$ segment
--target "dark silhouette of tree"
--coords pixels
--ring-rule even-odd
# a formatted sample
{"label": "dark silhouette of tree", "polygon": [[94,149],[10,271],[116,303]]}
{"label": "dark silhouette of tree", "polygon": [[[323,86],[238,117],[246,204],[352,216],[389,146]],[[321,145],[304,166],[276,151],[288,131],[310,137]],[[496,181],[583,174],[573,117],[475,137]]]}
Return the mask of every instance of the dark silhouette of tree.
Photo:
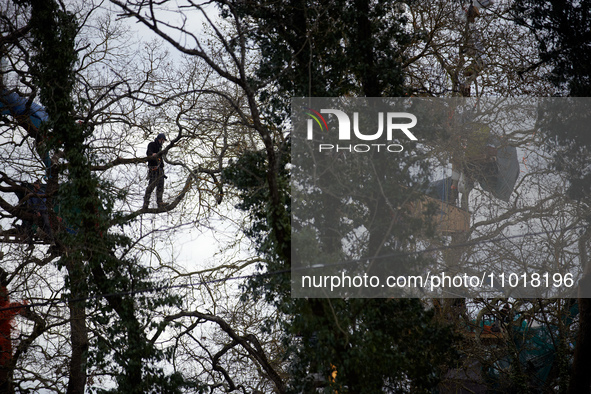
{"label": "dark silhouette of tree", "polygon": [[[537,66],[545,65],[550,66],[552,71],[549,78],[556,87],[558,96],[589,97],[591,93],[591,4],[586,1],[558,1],[552,0],[540,1],[516,0],[514,7],[514,17],[517,22],[528,27],[537,38],[540,60]],[[591,190],[591,171],[589,171],[589,159],[591,151],[591,136],[588,131],[589,110],[586,101],[573,99],[568,101],[564,110],[561,125],[550,119],[546,132],[549,152],[553,152],[555,168],[565,174],[569,181],[568,193],[570,197],[585,205],[588,213],[590,207],[589,194]],[[588,372],[591,367],[591,301],[586,293],[591,283],[588,258],[588,231],[585,231],[580,240],[580,257],[583,270],[583,276],[579,284],[579,327],[568,393],[582,393],[591,391],[591,377]]]}

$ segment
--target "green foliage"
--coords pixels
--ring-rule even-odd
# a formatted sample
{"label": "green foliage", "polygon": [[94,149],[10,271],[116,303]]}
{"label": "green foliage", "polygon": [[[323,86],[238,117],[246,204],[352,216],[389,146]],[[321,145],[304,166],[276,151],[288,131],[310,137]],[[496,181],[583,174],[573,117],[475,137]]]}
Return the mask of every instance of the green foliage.
{"label": "green foliage", "polygon": [[[224,170],[223,179],[237,189],[240,200],[236,207],[248,213],[251,223],[245,232],[255,243],[257,251],[267,259],[265,265],[259,264],[258,269],[276,272],[291,269],[284,258],[285,250],[289,250],[290,244],[280,244],[276,237],[272,219],[272,210],[277,210],[282,213],[276,226],[281,229],[287,229],[288,235],[290,231],[290,211],[291,201],[289,191],[289,173],[287,169],[287,164],[290,160],[290,144],[283,144],[278,150],[279,162],[277,167],[282,206],[278,209],[270,204],[269,188],[267,182],[267,166],[266,155],[264,151],[247,152]],[[264,296],[271,303],[289,297],[290,285],[290,272],[285,272],[281,274],[257,278],[248,286],[254,297]]]}
{"label": "green foliage", "polygon": [[[550,79],[558,89],[558,95],[572,97],[561,102],[558,114],[551,117],[544,117],[544,107],[539,111],[543,123],[541,128],[547,148],[554,158],[554,167],[569,180],[568,196],[578,202],[581,208],[586,208],[585,218],[588,223],[591,188],[591,175],[589,158],[591,151],[591,139],[588,127],[591,116],[587,100],[577,100],[576,97],[591,97],[591,4],[587,1],[569,0],[565,1],[551,0],[538,1],[526,0],[517,0],[514,7],[515,11],[514,16],[518,22],[530,28],[538,39],[538,47],[542,65],[549,65],[552,69]],[[591,319],[590,306],[586,298],[578,298],[580,311],[577,342],[575,348],[568,389],[569,393],[588,391],[591,381],[588,371],[591,364],[591,342],[588,337],[591,330]],[[586,252],[582,247],[587,241],[584,234],[580,242],[581,259],[587,259]],[[589,274],[585,268],[580,282],[584,283],[588,280]],[[565,366],[559,364],[561,375],[565,376]]]}
{"label": "green foliage", "polygon": [[[375,393],[385,390],[415,392],[426,392],[436,384],[441,365],[453,355],[454,337],[449,329],[438,324],[418,300],[377,300],[355,299],[341,300],[291,299],[289,274],[282,271],[290,268],[283,249],[274,236],[274,226],[288,228],[299,224],[290,222],[290,197],[287,146],[280,146],[281,160],[276,168],[270,167],[264,151],[246,153],[224,173],[225,180],[238,190],[241,202],[236,206],[249,214],[252,223],[246,232],[253,240],[259,254],[266,259],[265,265],[258,268],[271,275],[257,277],[247,287],[249,296],[263,296],[285,314],[285,343],[291,368],[291,391],[296,392],[311,392],[320,385],[330,392]],[[411,36],[402,28],[403,14],[399,2],[339,1],[327,3],[294,0],[264,4],[242,2],[235,6],[237,13],[254,21],[250,37],[261,50],[261,59],[256,74],[260,81],[275,80],[276,84],[259,91],[264,118],[279,125],[289,106],[287,99],[294,96],[335,96],[348,95],[375,96],[403,94],[401,66],[402,49]],[[394,232],[397,239],[382,245],[387,218],[380,217],[376,212],[386,212],[385,202],[375,190],[375,201],[355,200],[356,214],[376,217],[376,227],[372,229],[373,239],[365,253],[371,255],[384,245],[383,253],[401,248],[414,230],[400,226]],[[393,189],[385,191],[392,200],[400,203],[409,196],[398,186],[423,182],[424,169],[416,167],[416,179],[410,180],[412,160],[403,155],[399,163],[391,163],[390,179],[382,184]],[[315,223],[326,222],[328,228],[336,229],[342,223],[333,196],[321,193],[309,199],[310,203],[322,206],[321,214],[309,219]],[[279,179],[282,204],[289,208],[282,210],[281,223],[269,221],[273,207],[266,182],[270,173]],[[327,235],[319,238],[313,233],[300,232],[301,241],[320,249],[339,251],[341,239]],[[337,371],[337,378],[330,388],[328,379],[334,366]],[[368,179],[355,187],[368,189],[373,182]],[[343,174],[340,184],[346,185],[349,174]]]}
{"label": "green foliage", "polygon": [[268,89],[259,90],[261,101],[266,104],[262,110],[269,119],[277,119],[288,107],[289,97],[334,97],[348,95],[372,97],[383,96],[399,96],[403,94],[402,51],[411,38],[410,34],[402,28],[404,4],[398,1],[374,2],[367,0],[341,0],[326,2],[299,0],[282,0],[262,5],[256,2],[240,2],[234,5],[235,12],[252,20],[255,26],[250,32],[250,37],[261,51],[261,60],[255,74],[260,81],[276,80]]}
{"label": "green foliage", "polygon": [[[517,0],[513,5],[513,16],[516,22],[529,28],[537,36],[540,61],[539,65],[549,66],[552,70],[548,77],[557,88],[559,96],[582,97],[591,97],[591,4],[586,1],[570,0],[566,1],[554,0],[537,1],[527,0]],[[584,101],[571,100],[561,110],[563,119],[546,119],[545,138],[547,148],[554,156],[556,169],[567,174],[571,182],[568,192],[571,197],[578,200],[585,199],[591,190],[591,174],[588,170],[589,147],[591,146],[591,137],[587,129],[589,114]]]}
{"label": "green foliage", "polygon": [[589,45],[591,41],[591,5],[588,1],[568,0],[547,0],[543,1],[523,0],[517,0],[513,5],[514,17],[517,22],[530,28],[535,34],[538,40],[540,57],[543,64],[549,64],[552,68],[552,72],[549,76],[550,80],[570,96],[587,97],[591,95],[591,49]]}
{"label": "green foliage", "polygon": [[[290,287],[289,272],[276,275],[262,276],[250,283],[248,289],[250,296],[263,296],[278,307],[288,318],[284,323],[286,335],[284,344],[288,351],[286,357],[291,359],[291,391],[296,392],[309,392],[319,384],[317,377],[322,377],[325,385],[333,365],[337,367],[337,378],[332,388],[342,392],[376,393],[388,388],[398,391],[426,392],[438,382],[441,365],[453,358],[454,352],[452,345],[456,339],[449,328],[437,324],[419,300],[368,300],[364,299],[336,300],[315,300],[291,299],[289,295]],[[260,255],[267,257],[267,266],[259,268],[271,273],[286,268],[275,252],[277,246],[271,234],[268,222],[268,190],[265,179],[265,154],[259,151],[247,153],[225,171],[225,179],[238,189],[241,200],[237,207],[249,213],[252,225],[245,231],[254,240]],[[280,172],[283,185],[287,185],[287,169]]]}
{"label": "green foliage", "polygon": [[293,320],[290,330],[300,338],[297,344],[292,343],[289,349],[294,352],[293,373],[297,378],[292,381],[292,392],[311,392],[312,387],[317,383],[313,377],[318,375],[327,380],[333,366],[337,371],[337,377],[331,389],[340,392],[363,393],[378,393],[388,390],[395,392],[427,392],[437,384],[441,365],[454,358],[455,354],[452,345],[456,339],[450,329],[434,323],[432,313],[425,311],[420,301],[415,299],[388,300],[374,299],[352,299],[346,300],[324,300],[298,301],[298,313]]}

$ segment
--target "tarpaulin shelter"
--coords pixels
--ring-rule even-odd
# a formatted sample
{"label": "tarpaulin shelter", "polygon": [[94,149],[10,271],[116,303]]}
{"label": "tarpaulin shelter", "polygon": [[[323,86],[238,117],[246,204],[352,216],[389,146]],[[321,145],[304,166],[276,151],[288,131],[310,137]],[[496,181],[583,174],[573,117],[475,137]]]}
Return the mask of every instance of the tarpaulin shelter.
{"label": "tarpaulin shelter", "polygon": [[508,202],[517,180],[520,171],[516,147],[512,146],[505,140],[494,135],[488,125],[477,123],[470,123],[465,126],[463,140],[465,145],[462,154],[456,154],[452,160],[456,170],[464,174],[468,183],[478,182],[482,189],[492,194],[496,198]]}
{"label": "tarpaulin shelter", "polygon": [[483,190],[490,192],[495,197],[504,201],[509,201],[511,194],[514,189],[520,171],[516,148],[505,143],[495,137],[490,136],[487,146],[492,147],[491,151],[494,155],[490,158],[486,168],[482,171],[475,172],[474,177],[479,183]]}

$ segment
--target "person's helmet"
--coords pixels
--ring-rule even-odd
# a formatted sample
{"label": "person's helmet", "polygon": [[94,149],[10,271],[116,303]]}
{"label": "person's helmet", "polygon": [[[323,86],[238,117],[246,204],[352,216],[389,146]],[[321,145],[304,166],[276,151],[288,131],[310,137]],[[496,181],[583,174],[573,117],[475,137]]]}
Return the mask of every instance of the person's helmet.
{"label": "person's helmet", "polygon": [[157,139],[162,139],[166,141],[167,139],[164,133],[160,133],[157,137]]}

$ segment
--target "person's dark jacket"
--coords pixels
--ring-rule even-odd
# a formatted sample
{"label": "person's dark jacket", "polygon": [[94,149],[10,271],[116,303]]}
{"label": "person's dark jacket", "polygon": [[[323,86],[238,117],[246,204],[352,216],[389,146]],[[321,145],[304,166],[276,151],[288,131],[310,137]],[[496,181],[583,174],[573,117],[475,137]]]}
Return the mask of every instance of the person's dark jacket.
{"label": "person's dark jacket", "polygon": [[37,196],[33,196],[28,200],[28,204],[31,209],[35,212],[37,212],[42,213],[47,212],[47,205],[46,207],[45,199]]}
{"label": "person's dark jacket", "polygon": [[162,169],[164,166],[164,164],[160,157],[154,158],[151,157],[155,153],[159,153],[162,147],[162,146],[158,140],[157,138],[156,140],[148,144],[147,151],[146,155],[151,158],[148,160],[148,166],[153,167],[157,167],[159,164]]}

